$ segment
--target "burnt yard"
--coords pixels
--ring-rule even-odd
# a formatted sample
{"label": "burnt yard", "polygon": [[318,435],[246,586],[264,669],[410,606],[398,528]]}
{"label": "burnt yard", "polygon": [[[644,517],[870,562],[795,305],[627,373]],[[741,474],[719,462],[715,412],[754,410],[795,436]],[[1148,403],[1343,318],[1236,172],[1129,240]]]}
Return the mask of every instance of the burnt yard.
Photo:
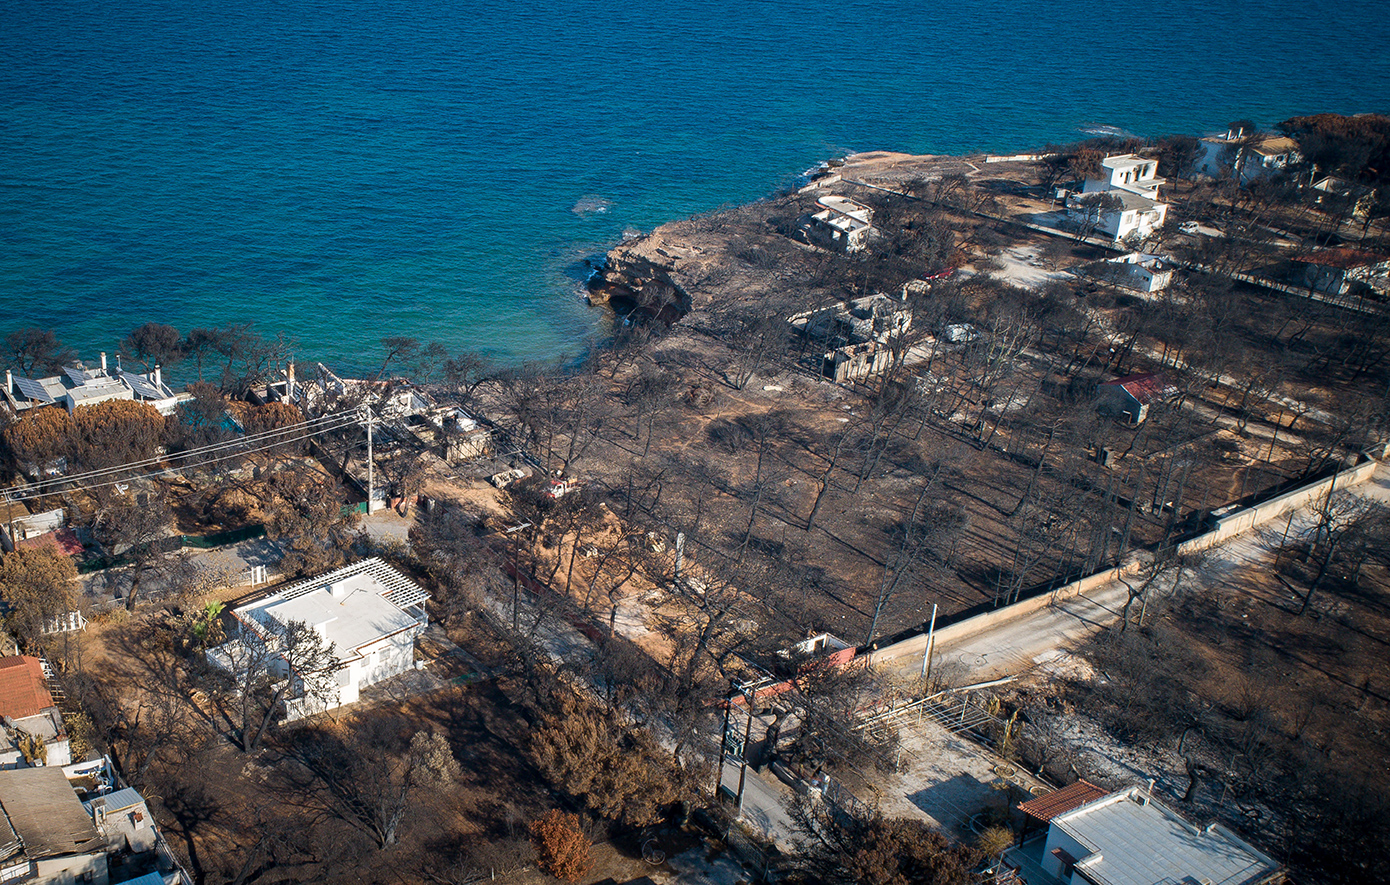
{"label": "burnt yard", "polygon": [[[663,226],[612,249],[589,283],[591,300],[613,311],[612,335],[563,365],[496,366],[479,356],[394,337],[376,378],[336,383],[341,396],[292,404],[287,342],[247,338],[246,329],[201,330],[230,354],[221,384],[194,384],[183,423],[132,403],[105,410],[119,434],[49,408],[4,427],[9,460],[42,465],[58,453],[89,469],[236,445],[222,415],[285,437],[263,447],[87,490],[44,479],[44,507],[64,509],[104,550],[83,568],[56,552],[5,557],[7,628],[56,667],[82,741],[107,748],[200,883],[545,881],[535,821],[563,811],[596,860],[569,880],[636,877],[684,851],[711,861],[739,836],[711,796],[721,704],[739,679],[783,684],[792,699],[758,713],[796,736],[767,739],[773,758],[868,784],[897,765],[897,733],[843,727],[873,705],[926,695],[925,679],[898,684],[853,655],[920,631],[936,609],[945,624],[1128,562],[1157,590],[1055,672],[1043,668],[983,701],[1005,732],[989,749],[1059,784],[1087,775],[1119,788],[1146,774],[1189,810],[1251,831],[1297,870],[1353,882],[1354,863],[1335,851],[1310,851],[1384,829],[1386,555],[1383,511],[1325,500],[1308,531],[1265,536],[1238,567],[1175,554],[1218,510],[1259,502],[1364,458],[1390,431],[1390,309],[1375,297],[1327,298],[1298,283],[1292,253],[1306,245],[1388,250],[1383,222],[1354,223],[1338,202],[1310,205],[1290,189],[1172,178],[1170,222],[1146,244],[1175,269],[1166,289],[1124,289],[1106,267],[1119,250],[1089,229],[1057,224],[1053,188],[1109,152],[1149,150],[1164,164],[1182,152],[1165,142],[1074,146],[1032,161],[864,154],[834,163],[801,190]],[[344,710],[281,724],[284,683],[253,666],[213,667],[235,605],[370,556],[382,558],[428,593],[427,618],[401,672]],[[234,569],[261,566],[260,590],[195,567],[186,545],[197,534],[259,539]],[[961,883],[983,858],[910,822],[873,814],[854,824],[958,864]],[[422,436],[400,419],[378,419],[372,456],[358,414],[412,399],[419,391],[455,416]],[[852,859],[809,843],[786,862],[810,881]],[[811,663],[781,651],[822,631],[844,640],[840,661]],[[856,236],[854,248],[828,248],[816,218],[839,210]],[[362,517],[361,474],[387,488],[388,512]],[[49,632],[48,620],[86,606],[83,632]],[[447,455],[457,442],[485,438],[466,458]],[[962,675],[942,662],[934,688]],[[795,826],[816,832],[807,804]]]}
{"label": "burnt yard", "polygon": [[[922,625],[935,602],[948,613],[998,604],[1118,561],[1130,549],[1172,543],[1216,507],[1257,498],[1322,470],[1366,441],[1365,413],[1383,405],[1385,320],[1377,314],[1348,328],[1345,310],[1209,275],[1188,274],[1166,292],[1143,296],[1056,272],[1096,257],[1094,246],[1047,238],[975,212],[1009,212],[994,191],[927,165],[927,175],[896,186],[915,197],[856,189],[884,226],[883,241],[852,257],[812,250],[787,235],[814,200],[796,195],[668,226],[613,253],[608,276],[635,266],[636,287],[662,292],[664,308],[687,301],[689,311],[669,329],[660,321],[623,331],[606,367],[573,384],[601,386],[613,414],[590,420],[568,471],[597,480],[618,505],[665,532],[684,531],[705,561],[734,561],[767,589],[749,588],[787,633],[826,629],[862,644]],[[786,317],[938,275],[951,266],[958,272],[905,293],[913,319],[885,372],[850,385],[819,378],[820,342],[789,328]],[[1161,371],[1173,390],[1136,429],[1096,413],[1096,385],[1113,377]],[[1055,277],[1029,289],[1012,285],[996,256],[1019,242],[1033,242]],[[965,324],[977,337],[966,343],[950,343],[943,330]],[[1019,168],[1016,192],[1030,192],[1032,170]],[[889,181],[906,173],[891,163]]]}

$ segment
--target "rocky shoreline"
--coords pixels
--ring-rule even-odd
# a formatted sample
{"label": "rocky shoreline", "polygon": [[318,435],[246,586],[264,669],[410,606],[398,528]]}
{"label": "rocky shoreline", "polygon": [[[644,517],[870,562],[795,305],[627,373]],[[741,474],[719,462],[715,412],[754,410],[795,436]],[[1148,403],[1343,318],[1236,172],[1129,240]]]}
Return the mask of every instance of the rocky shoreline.
{"label": "rocky shoreline", "polygon": [[903,194],[910,188],[956,176],[975,177],[987,168],[991,175],[1009,176],[1030,163],[1033,154],[1010,157],[915,155],[878,151],[829,160],[808,173],[808,182],[795,192],[773,195],[749,204],[663,224],[648,234],[628,239],[610,250],[587,284],[589,301],[596,305],[608,305],[621,316],[632,314],[671,326],[692,312],[725,304],[730,297],[776,286],[786,275],[781,265],[790,258],[802,262],[819,251],[789,236],[791,220],[803,215],[819,196],[834,193],[866,193]]}

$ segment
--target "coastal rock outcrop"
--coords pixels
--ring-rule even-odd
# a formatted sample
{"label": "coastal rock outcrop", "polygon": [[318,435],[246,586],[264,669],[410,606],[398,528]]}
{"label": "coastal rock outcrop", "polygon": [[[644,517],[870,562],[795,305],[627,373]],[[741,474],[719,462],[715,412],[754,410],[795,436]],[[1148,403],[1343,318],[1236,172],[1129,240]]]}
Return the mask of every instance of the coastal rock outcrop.
{"label": "coastal rock outcrop", "polygon": [[592,303],[609,305],[618,313],[625,315],[634,312],[672,324],[691,310],[691,296],[671,278],[672,267],[657,263],[630,250],[616,250],[608,255],[604,263],[588,281],[589,297]]}

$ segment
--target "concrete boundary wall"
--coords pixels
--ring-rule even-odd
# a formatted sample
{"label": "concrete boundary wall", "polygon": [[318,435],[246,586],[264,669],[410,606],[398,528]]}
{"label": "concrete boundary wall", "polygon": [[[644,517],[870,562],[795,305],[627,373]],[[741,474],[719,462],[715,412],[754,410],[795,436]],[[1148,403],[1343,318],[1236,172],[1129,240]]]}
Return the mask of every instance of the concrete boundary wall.
{"label": "concrete boundary wall", "polygon": [[1330,487],[1334,491],[1358,485],[1369,480],[1378,465],[1378,461],[1368,458],[1363,463],[1311,484],[1292,490],[1253,507],[1243,509],[1217,519],[1212,530],[1179,545],[1179,552],[1184,554],[1209,549],[1270,520],[1312,503],[1327,493]]}
{"label": "concrete boundary wall", "polygon": [[[935,631],[935,643],[939,647],[1046,608],[1055,602],[1087,593],[1116,579],[1122,574],[1130,573],[1138,567],[1137,561],[1128,561],[1118,567],[1107,569],[1062,586],[1051,592],[1027,599],[972,617]],[[870,663],[874,664],[906,656],[920,655],[925,652],[928,634],[922,633],[870,653]]]}
{"label": "concrete boundary wall", "polygon": [[[1378,466],[1378,461],[1368,457],[1363,463],[1311,484],[1285,493],[1253,507],[1242,509],[1217,520],[1212,530],[1180,544],[1178,550],[1183,554],[1209,549],[1274,518],[1311,503],[1323,495],[1335,484],[1334,491],[1351,487],[1367,481]],[[935,644],[939,648],[1007,622],[1036,613],[1056,602],[1085,594],[1139,568],[1142,557],[1130,556],[1119,566],[1087,576],[1048,593],[966,619],[936,631]],[[868,663],[876,664],[904,657],[924,655],[927,643],[927,634],[921,633],[871,652]]]}

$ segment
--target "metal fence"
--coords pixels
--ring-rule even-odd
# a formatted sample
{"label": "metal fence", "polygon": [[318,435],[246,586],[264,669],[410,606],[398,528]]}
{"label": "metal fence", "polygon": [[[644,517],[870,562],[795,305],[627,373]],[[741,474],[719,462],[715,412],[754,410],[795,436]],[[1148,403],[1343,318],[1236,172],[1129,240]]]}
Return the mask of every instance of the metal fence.
{"label": "metal fence", "polygon": [[747,868],[754,874],[755,880],[768,880],[771,868],[771,864],[765,852],[747,835],[735,825],[731,825],[725,836],[725,841],[732,854]]}

